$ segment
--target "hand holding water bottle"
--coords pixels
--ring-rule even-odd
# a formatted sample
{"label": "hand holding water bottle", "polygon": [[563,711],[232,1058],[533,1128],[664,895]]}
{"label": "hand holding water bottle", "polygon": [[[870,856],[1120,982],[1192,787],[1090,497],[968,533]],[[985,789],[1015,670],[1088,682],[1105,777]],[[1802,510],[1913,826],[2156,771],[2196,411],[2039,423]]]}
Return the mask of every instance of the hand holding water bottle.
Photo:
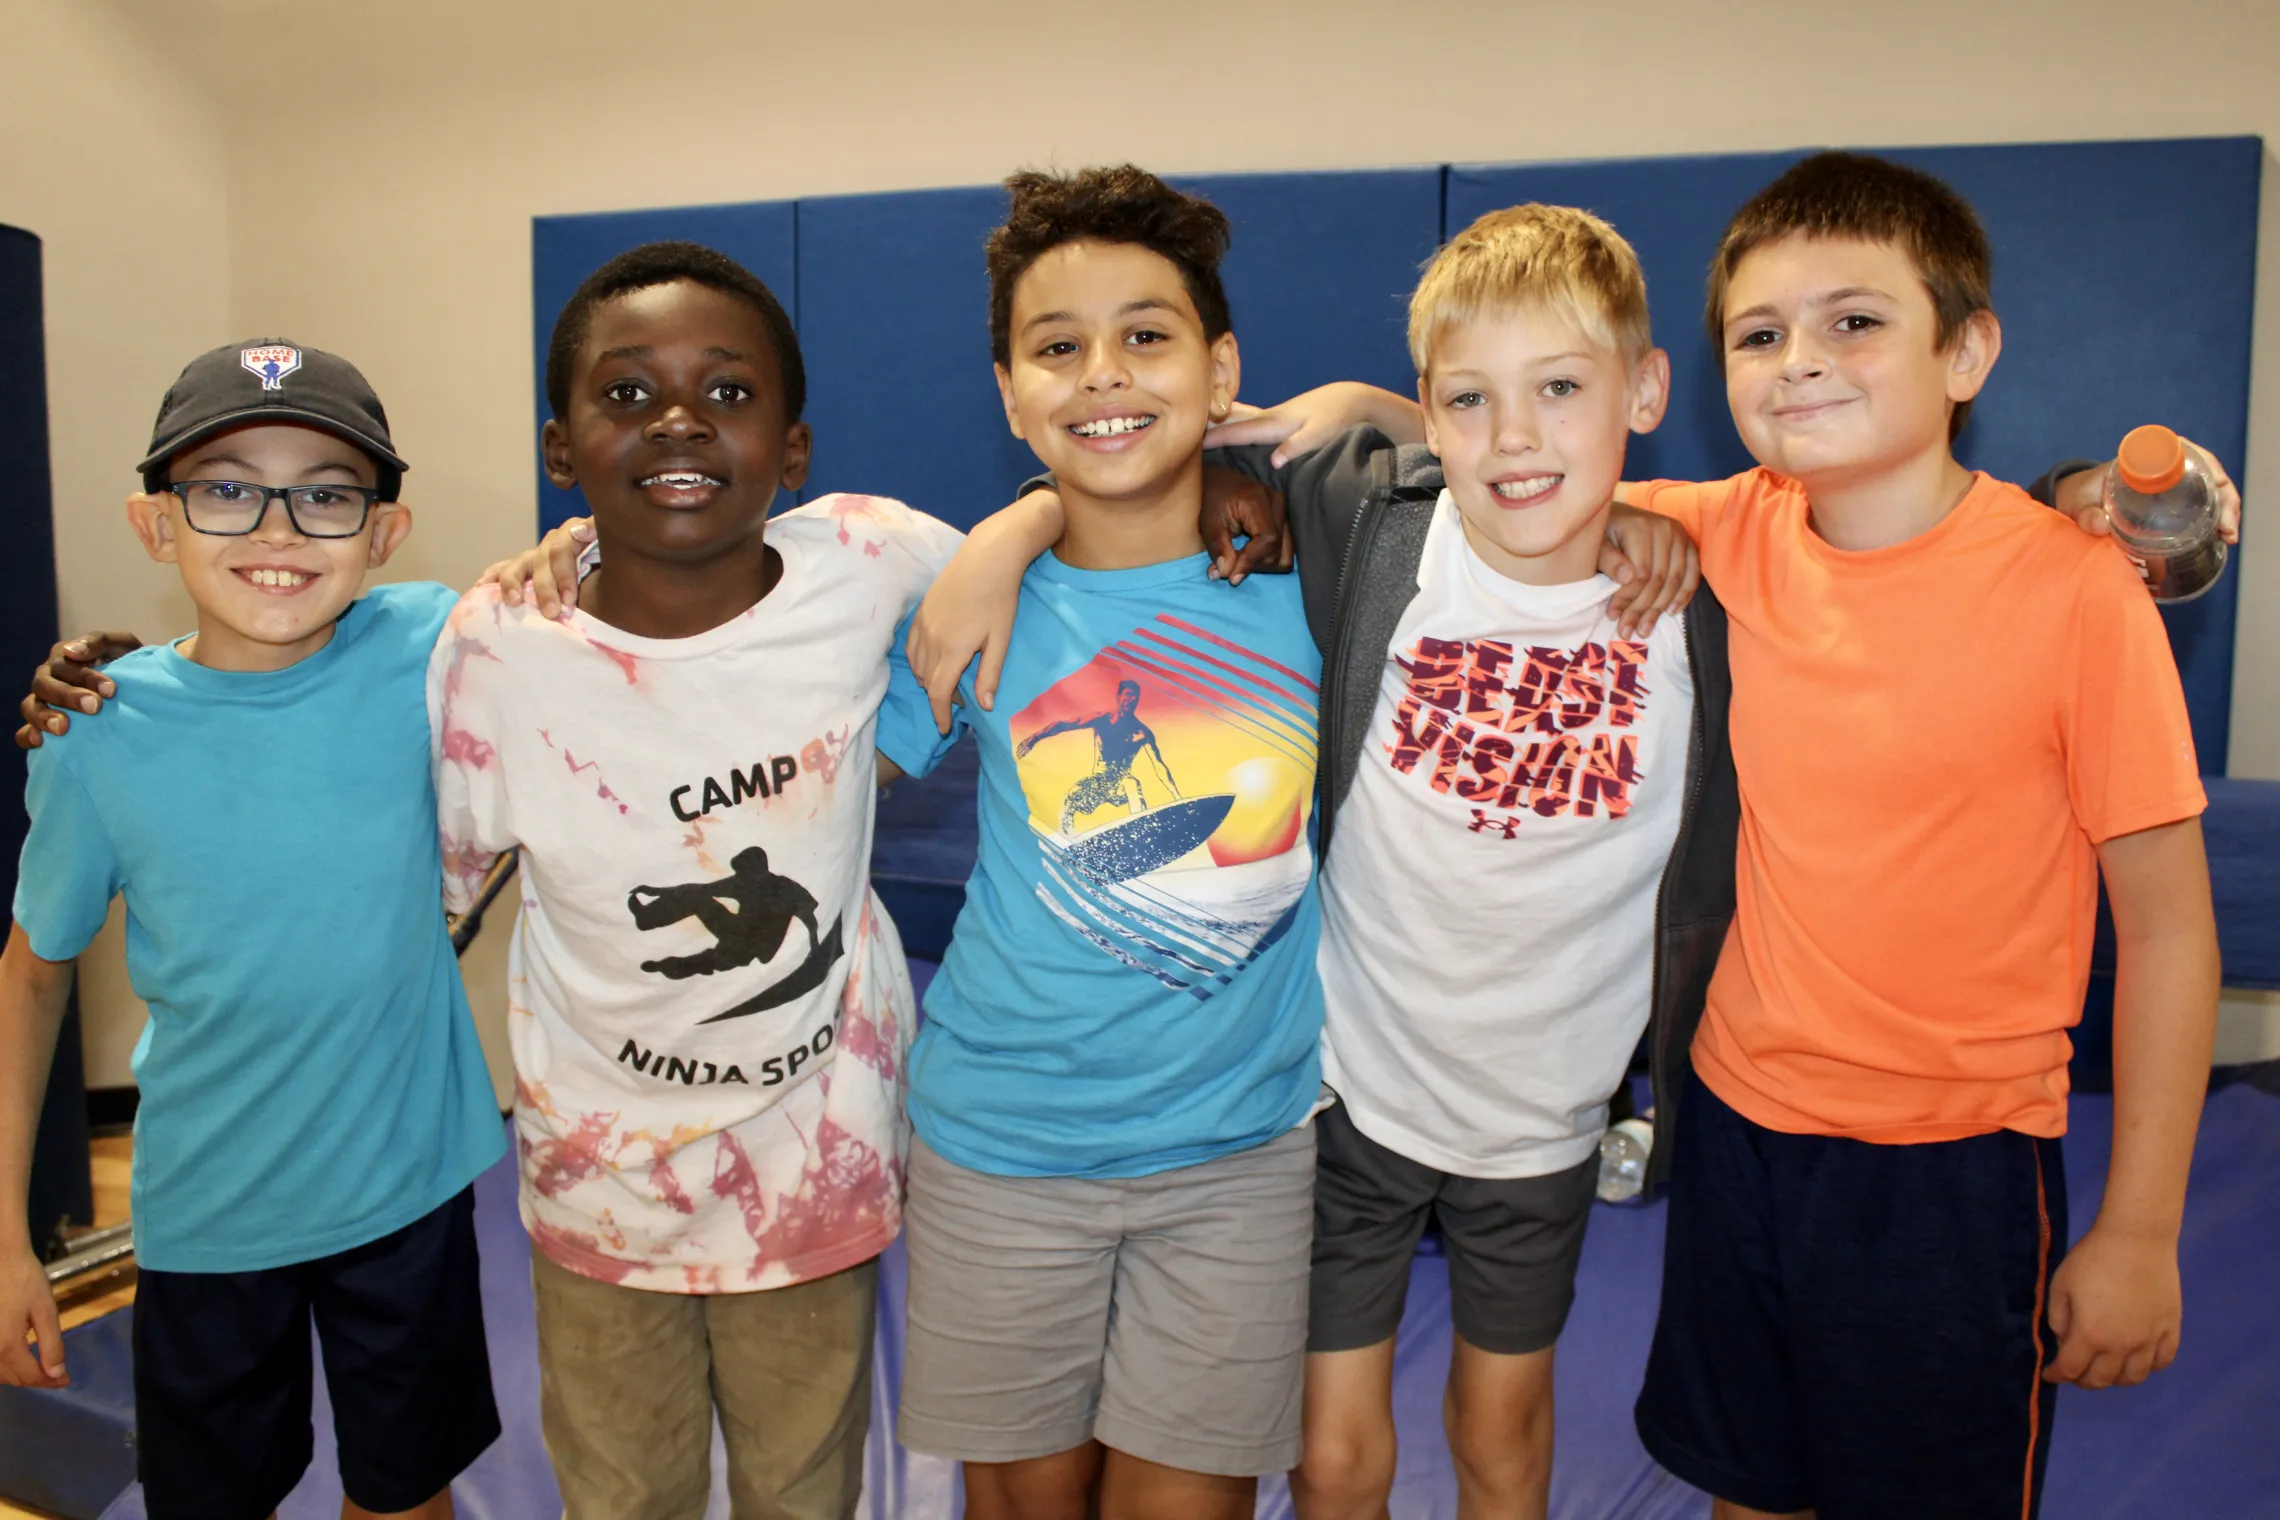
{"label": "hand holding water bottle", "polygon": [[2181,602],[2201,595],[2214,585],[2225,565],[2227,541],[2219,532],[2223,513],[2221,486],[2229,483],[2212,458],[2162,425],[2145,425],[2125,435],[2113,464],[2105,471],[2104,504],[2111,533],[2137,567],[2153,597],[2163,602]]}
{"label": "hand holding water bottle", "polygon": [[[2241,500],[2237,489],[2216,457],[2164,428],[2137,430],[2150,435],[2144,445],[2150,464],[2163,465],[2169,450],[2165,437],[2181,444],[2191,482],[2181,480],[2179,489],[2202,503],[2212,502],[2217,569],[2221,571],[2224,547],[2238,542]],[[2131,498],[2142,496],[2120,478],[2123,461],[2118,458],[2101,468],[2084,470],[2064,478],[2057,483],[2055,505],[2074,519],[2084,531],[2099,535],[2113,531],[2112,487],[2120,486],[2124,494],[2118,504],[2126,514],[2139,512],[2144,504]],[[2144,543],[2142,530],[2125,525],[2121,536],[2126,553],[2133,533]],[[2155,594],[2162,600],[2182,600],[2176,591],[2155,588]],[[2141,473],[2140,479],[2159,479],[2161,470],[2149,477]],[[2201,589],[2215,580],[2212,573]],[[2145,563],[2137,552],[2131,557]]]}

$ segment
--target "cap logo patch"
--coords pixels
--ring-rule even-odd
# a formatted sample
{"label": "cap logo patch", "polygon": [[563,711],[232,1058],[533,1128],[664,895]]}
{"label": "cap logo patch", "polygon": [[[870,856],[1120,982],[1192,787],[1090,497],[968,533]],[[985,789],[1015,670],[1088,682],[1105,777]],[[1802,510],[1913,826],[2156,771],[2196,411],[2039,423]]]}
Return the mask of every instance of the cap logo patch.
{"label": "cap logo patch", "polygon": [[286,345],[266,345],[246,349],[241,352],[241,365],[261,379],[263,391],[281,391],[284,377],[301,367],[300,350]]}

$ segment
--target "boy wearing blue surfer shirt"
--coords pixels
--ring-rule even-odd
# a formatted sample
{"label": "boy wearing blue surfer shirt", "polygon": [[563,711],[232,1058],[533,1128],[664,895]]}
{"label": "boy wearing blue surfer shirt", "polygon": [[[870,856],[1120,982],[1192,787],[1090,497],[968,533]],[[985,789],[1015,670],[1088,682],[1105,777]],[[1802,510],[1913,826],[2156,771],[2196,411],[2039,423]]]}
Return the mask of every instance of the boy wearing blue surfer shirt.
{"label": "boy wearing blue surfer shirt", "polygon": [[[1297,1459],[1311,1200],[1320,992],[1312,970],[1319,923],[1310,849],[1318,657],[1306,635],[1295,581],[1210,582],[1198,527],[1204,428],[1233,403],[1240,363],[1216,266],[1228,235],[1220,212],[1133,168],[1013,177],[1008,219],[988,241],[993,349],[1009,424],[1061,478],[1067,531],[1021,585],[1022,636],[1008,655],[998,710],[960,709],[981,748],[980,859],[912,1055],[908,1335],[900,1430],[906,1445],[963,1460],[969,1515],[1082,1514],[1093,1495],[1109,1514],[1250,1515],[1258,1477]],[[877,744],[903,770],[923,774],[949,749],[897,643]]]}
{"label": "boy wearing blue surfer shirt", "polygon": [[130,974],[152,1015],[133,1058],[140,1089],[132,1200],[140,1274],[134,1325],[138,1462],[152,1517],[263,1516],[294,1487],[311,1456],[310,1319],[324,1352],[348,1515],[449,1515],[448,1482],[497,1436],[480,1299],[470,1183],[503,1152],[502,1132],[441,909],[424,691],[428,656],[455,596],[439,585],[360,586],[411,531],[384,412],[362,376],[342,359],[276,339],[215,350],[192,362],[165,399],[128,518],[152,558],[177,565],[198,613],[196,634],[113,663],[114,715],[42,746],[29,765],[27,833],[0,989],[0,1380],[40,1388],[67,1382],[53,1301],[23,1228],[30,1139],[76,957],[101,927],[112,896],[126,898]]}

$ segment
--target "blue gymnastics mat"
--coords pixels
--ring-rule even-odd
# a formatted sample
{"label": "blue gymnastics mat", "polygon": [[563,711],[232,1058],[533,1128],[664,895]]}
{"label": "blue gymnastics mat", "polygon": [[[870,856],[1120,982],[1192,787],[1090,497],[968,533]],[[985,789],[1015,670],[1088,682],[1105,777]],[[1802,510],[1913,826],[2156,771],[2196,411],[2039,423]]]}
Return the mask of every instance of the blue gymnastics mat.
{"label": "blue gymnastics mat", "polygon": [[[2280,1446],[2270,1439],[2270,1412],[2280,1406],[2280,1294],[2272,1292],[2270,1262],[2280,1255],[2280,1213],[2270,1206],[2280,1166],[2280,1078],[2269,1068],[2211,1094],[2197,1149],[2181,1250],[2186,1298],[2184,1349],[2173,1367],[2139,1388],[2092,1394],[2062,1389],[2045,1514],[2062,1520],[2138,1520],[2151,1515],[2267,1515],[2280,1485]],[[1662,1207],[1595,1208],[1580,1270],[1577,1301],[1559,1352],[1553,1515],[1561,1520],[1690,1520],[1707,1515],[1708,1501],[1656,1468],[1635,1439],[1630,1413],[1651,1333],[1659,1285]],[[493,1373],[506,1433],[453,1488],[464,1520],[522,1520],[558,1512],[559,1500],[539,1435],[527,1240],[516,1219],[512,1164],[504,1161],[478,1183],[478,1219]],[[1439,1422],[1449,1343],[1447,1272],[1440,1258],[1419,1256],[1398,1341],[1395,1401],[1402,1449],[1391,1513],[1399,1520],[1447,1520],[1455,1514],[1454,1478]],[[894,1441],[893,1418],[902,1360],[903,1259],[899,1244],[883,1260],[874,1425],[866,1458],[865,1520],[943,1520],[962,1513],[952,1464],[905,1451]],[[2110,1099],[2078,1097],[2067,1147],[2071,1218],[2086,1227],[2101,1195],[2112,1127]],[[281,1520],[331,1520],[341,1493],[331,1459],[331,1418],[318,1381],[317,1463],[280,1511]],[[1281,1479],[1264,1482],[1257,1513],[1280,1520],[1292,1515]],[[130,1489],[102,1513],[106,1520],[142,1520],[140,1489]],[[125,1313],[72,1333],[75,1367],[83,1340]],[[728,1514],[717,1485],[711,1518]]]}

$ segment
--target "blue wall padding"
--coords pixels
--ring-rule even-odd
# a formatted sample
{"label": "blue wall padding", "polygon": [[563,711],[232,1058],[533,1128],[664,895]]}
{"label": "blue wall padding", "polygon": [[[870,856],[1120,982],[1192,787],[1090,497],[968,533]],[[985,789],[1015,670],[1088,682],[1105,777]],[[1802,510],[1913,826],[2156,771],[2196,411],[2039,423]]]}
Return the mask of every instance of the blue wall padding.
{"label": "blue wall padding", "polygon": [[[35,234],[0,225],[0,670],[28,671],[45,656],[58,631],[46,398],[41,241]],[[26,773],[23,753],[8,742],[0,745],[0,848],[0,888],[12,902],[19,853],[28,822],[19,803]]]}
{"label": "blue wall padding", "polygon": [[[2205,776],[2208,805],[2202,823],[2225,987],[2280,990],[2280,782]],[[2082,1020],[2072,1033],[2074,1078],[2077,1085],[2110,1091],[2117,949],[2109,902],[2101,885],[2089,983]]]}
{"label": "blue wall padding", "polygon": [[1243,361],[1240,394],[1248,402],[1266,404],[1334,380],[1363,380],[1407,395],[1415,392],[1406,339],[1407,301],[1423,263],[1439,246],[1443,169],[1430,167],[1376,171],[1176,177],[1177,186],[1208,198],[1229,216],[1234,236],[1222,270]]}
{"label": "blue wall padding", "polygon": [[[2140,422],[2161,421],[2212,448],[2237,474],[2244,464],[2261,145],[2255,137],[2193,140],[1880,150],[1943,177],[1978,208],[1995,249],[1995,303],[2005,322],[2005,352],[1960,444],[1965,462],[2010,480],[2029,481],[2062,456],[2110,457],[2122,434]],[[1706,266],[1731,211],[1802,155],[1791,153],[1523,166],[1454,166],[1449,173],[1446,228],[1453,234],[1482,212],[1528,199],[1582,205],[1610,219],[1634,245],[1647,272],[1657,341],[1671,353],[1675,395],[1664,427],[1632,449],[1633,477],[1718,478],[1751,464],[1734,431],[1701,318]],[[2199,602],[2166,611],[2204,770],[2221,774],[2226,762],[2237,573]]]}
{"label": "blue wall padding", "polygon": [[537,452],[537,433],[551,412],[545,392],[545,358],[556,317],[583,280],[611,258],[645,242],[675,238],[702,243],[729,255],[764,280],[788,311],[796,313],[797,255],[793,205],[786,201],[533,218],[532,275],[534,345],[532,454],[538,485],[540,530],[586,511],[576,492],[557,489],[547,478]]}
{"label": "blue wall padding", "polygon": [[[1961,444],[1966,461],[2009,479],[2028,480],[2061,456],[2108,456],[2127,427],[2157,419],[2212,447],[2237,473],[2243,466],[2261,142],[2228,139],[1892,150],[1950,180],[1980,208],[1996,248],[1996,302],[2006,321],[2006,352]],[[1245,357],[1244,398],[1264,403],[1335,377],[1366,378],[1405,392],[1414,385],[1403,342],[1403,298],[1435,240],[1492,208],[1532,198],[1587,206],[1609,217],[1640,251],[1677,382],[1670,417],[1632,452],[1632,476],[1722,477],[1751,463],[1734,431],[1699,315],[1706,263],[1731,212],[1800,155],[1785,154],[1183,178],[1229,211],[1236,236],[1224,271]],[[714,242],[753,266],[793,307],[807,355],[817,460],[805,494],[850,489],[897,496],[963,527],[998,507],[1033,466],[1032,454],[1008,433],[989,369],[981,240],[1003,211],[1001,190],[979,187],[537,220],[534,226],[534,327],[540,344],[576,280],[610,254],[645,238],[679,236]],[[2199,602],[2166,613],[2205,770],[2225,765],[2237,574]],[[574,499],[541,483],[541,526],[560,520]]]}
{"label": "blue wall padding", "polygon": [[[798,203],[801,337],[811,377],[810,416],[817,438],[808,496],[842,488],[895,496],[964,528],[1005,504],[1015,483],[1035,470],[1034,455],[1009,432],[991,368],[983,242],[1006,208],[1003,191],[995,186],[804,200]],[[1402,299],[1439,232],[1439,169],[1309,175],[1238,175],[1181,180],[1227,210],[1236,233],[1222,272],[1244,361],[1243,395],[1267,402],[1337,378],[1361,378],[1405,390],[1414,383],[1401,333]]]}
{"label": "blue wall padding", "polygon": [[1004,194],[995,186],[804,200],[797,205],[801,268],[799,322],[810,382],[809,416],[815,431],[814,463],[805,497],[841,490],[896,497],[963,528],[1007,504],[1019,482],[1037,469],[1032,451],[1010,433],[991,368],[982,239],[1003,218]]}
{"label": "blue wall padding", "polygon": [[[37,235],[0,225],[0,669],[26,671],[44,657],[59,631],[45,383],[42,246]],[[80,1028],[74,1000],[57,1044],[36,1129],[27,1200],[27,1217],[35,1250],[45,1249],[60,1221],[92,1222],[92,1196]],[[0,902],[13,902],[19,856],[29,821],[21,800],[26,774],[25,756],[11,744],[0,744]]]}
{"label": "blue wall padding", "polygon": [[946,952],[978,854],[978,823],[975,798],[978,781],[978,750],[971,741],[956,744],[935,769],[924,777],[906,776],[880,791],[877,804],[872,884],[897,927],[907,954],[938,962]]}
{"label": "blue wall padding", "polygon": [[2203,823],[2226,986],[2280,990],[2280,782],[2212,777],[2205,779],[2210,804]]}

